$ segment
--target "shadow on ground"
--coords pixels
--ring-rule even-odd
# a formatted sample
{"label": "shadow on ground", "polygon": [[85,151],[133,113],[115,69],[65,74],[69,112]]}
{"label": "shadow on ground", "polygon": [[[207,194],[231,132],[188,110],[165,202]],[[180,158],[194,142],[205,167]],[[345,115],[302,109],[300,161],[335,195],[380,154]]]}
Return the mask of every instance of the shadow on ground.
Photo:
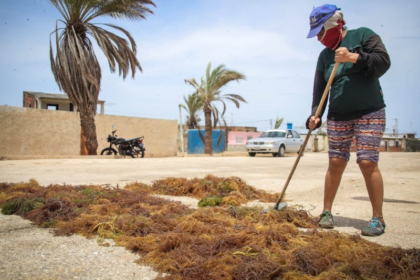
{"label": "shadow on ground", "polygon": [[[384,202],[387,203],[394,203],[411,204],[420,204],[419,202],[413,201],[404,200],[390,199],[384,198]],[[359,196],[357,197],[353,197],[352,199],[364,201],[369,201],[371,200],[367,197],[363,196]]]}
{"label": "shadow on ground", "polygon": [[335,227],[350,227],[355,229],[356,230],[360,230],[366,227],[368,221],[366,220],[359,219],[355,218],[351,218],[335,215],[334,216],[334,223]]}

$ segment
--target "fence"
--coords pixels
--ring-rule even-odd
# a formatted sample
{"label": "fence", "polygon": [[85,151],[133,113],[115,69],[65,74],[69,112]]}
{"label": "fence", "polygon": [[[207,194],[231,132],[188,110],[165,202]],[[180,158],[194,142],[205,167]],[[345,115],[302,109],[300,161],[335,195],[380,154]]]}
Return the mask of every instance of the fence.
{"label": "fence", "polygon": [[406,139],[406,152],[420,152],[420,140],[412,139]]}

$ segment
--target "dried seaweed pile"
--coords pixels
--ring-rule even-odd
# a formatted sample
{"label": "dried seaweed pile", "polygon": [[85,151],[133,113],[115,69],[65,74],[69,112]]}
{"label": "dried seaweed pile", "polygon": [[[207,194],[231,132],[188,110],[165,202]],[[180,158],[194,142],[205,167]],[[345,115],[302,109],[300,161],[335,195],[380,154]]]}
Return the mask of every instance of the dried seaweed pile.
{"label": "dried seaweed pile", "polygon": [[258,200],[264,202],[275,202],[280,194],[271,194],[248,185],[245,181],[237,177],[222,178],[212,175],[208,175],[203,178],[185,179],[187,178],[169,178],[153,182],[152,187],[153,191],[160,194],[179,196],[187,196],[201,199],[199,206],[233,205],[238,206],[251,200]]}
{"label": "dried seaweed pile", "polygon": [[232,205],[224,207],[204,207],[193,211],[180,203],[170,201],[152,195],[158,188],[159,180],[151,186],[135,183],[123,189],[102,188],[97,186],[69,186],[51,185],[47,187],[40,187],[36,181],[32,180],[28,183],[14,184],[0,184],[0,205],[4,214],[17,214],[33,221],[40,226],[52,228],[57,235],[81,234],[90,238],[98,237],[102,244],[106,245],[106,239],[114,239],[117,244],[126,247],[142,256],[139,262],[153,266],[161,274],[160,279],[415,279],[420,277],[420,250],[416,249],[407,250],[385,247],[367,241],[357,236],[344,235],[334,231],[323,232],[313,228],[306,232],[299,232],[297,226],[311,228],[315,226],[312,217],[303,209],[289,207],[281,211],[263,212],[261,208],[237,207]]}

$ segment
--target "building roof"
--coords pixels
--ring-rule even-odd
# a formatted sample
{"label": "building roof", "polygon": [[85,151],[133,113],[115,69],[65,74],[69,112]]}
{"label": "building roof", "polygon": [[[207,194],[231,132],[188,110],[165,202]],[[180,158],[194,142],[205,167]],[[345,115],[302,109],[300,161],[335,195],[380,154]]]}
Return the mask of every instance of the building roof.
{"label": "building roof", "polygon": [[[34,96],[34,97],[43,98],[58,99],[67,100],[69,99],[67,94],[60,94],[46,93],[40,92],[24,91],[24,93],[27,93]],[[97,101],[99,102],[103,102],[105,101],[99,100]]]}

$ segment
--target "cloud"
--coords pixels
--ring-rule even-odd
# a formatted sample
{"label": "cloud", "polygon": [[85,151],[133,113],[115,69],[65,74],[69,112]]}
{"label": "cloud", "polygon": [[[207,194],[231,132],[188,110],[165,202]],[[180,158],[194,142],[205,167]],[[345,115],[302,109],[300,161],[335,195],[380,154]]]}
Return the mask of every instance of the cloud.
{"label": "cloud", "polygon": [[[156,35],[154,39],[150,38],[143,43],[138,55],[142,65],[153,64],[151,68],[145,68],[145,72],[152,74],[160,74],[164,71],[170,71],[174,73],[181,72],[186,73],[188,68],[194,73],[199,70],[203,75],[207,64],[210,60],[214,65],[224,64],[228,68],[233,69],[233,66],[237,66],[239,71],[246,72],[247,76],[276,76],[280,73],[272,74],[281,70],[280,65],[287,63],[300,63],[314,60],[314,56],[307,52],[303,52],[300,48],[293,46],[286,36],[276,32],[239,26],[214,26],[208,28],[196,30],[186,34],[175,34],[171,37]],[[290,75],[285,69],[283,75]]]}

